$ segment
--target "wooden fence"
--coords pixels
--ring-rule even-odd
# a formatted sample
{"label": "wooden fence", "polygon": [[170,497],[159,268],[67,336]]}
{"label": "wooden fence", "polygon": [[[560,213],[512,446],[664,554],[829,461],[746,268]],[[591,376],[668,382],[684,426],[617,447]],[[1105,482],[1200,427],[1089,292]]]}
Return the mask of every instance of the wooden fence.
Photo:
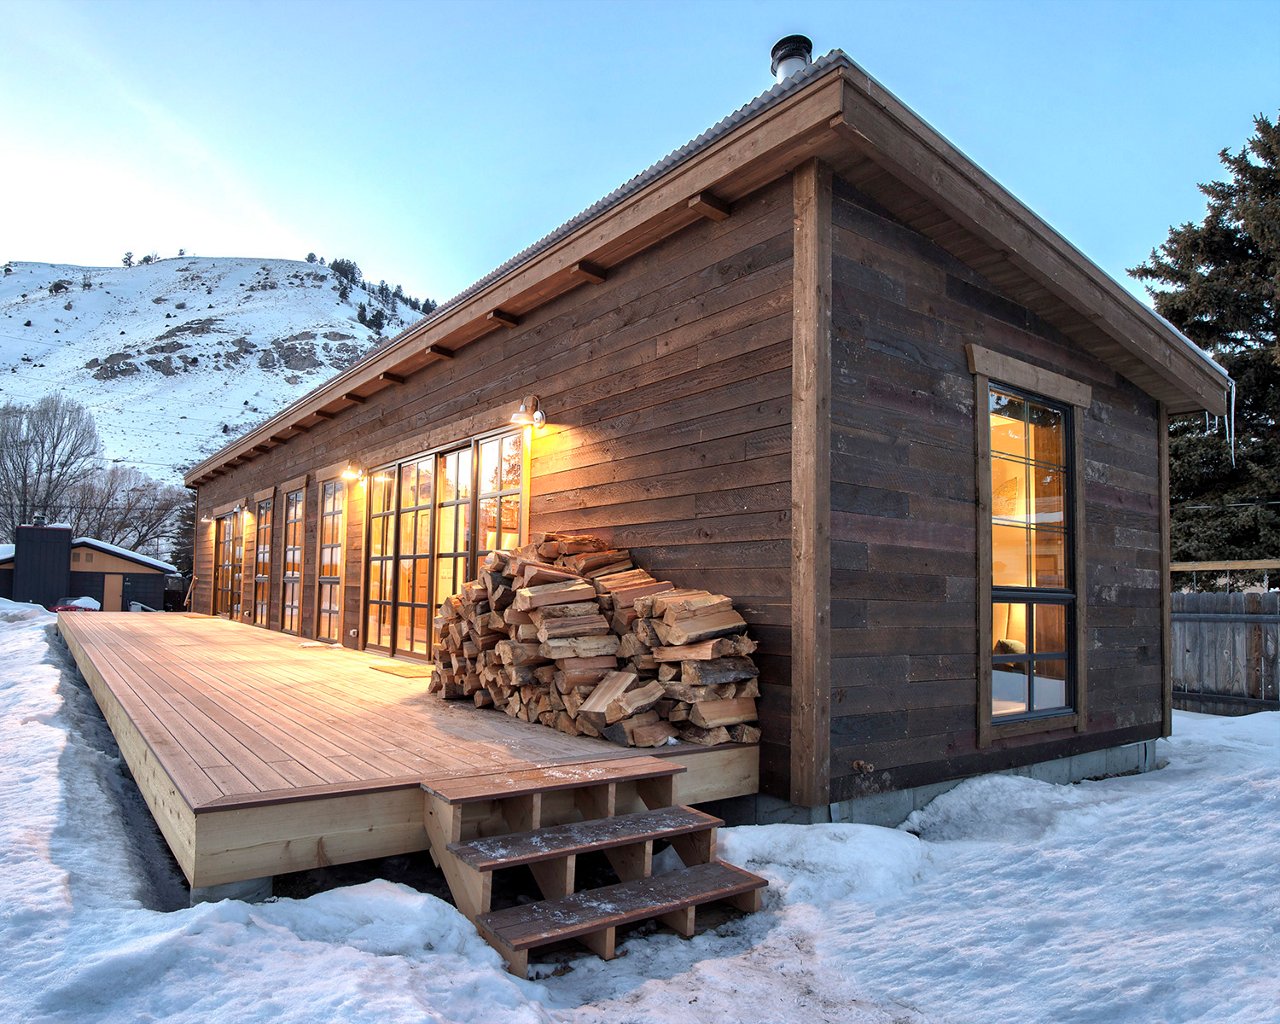
{"label": "wooden fence", "polygon": [[1221,714],[1242,714],[1260,710],[1280,710],[1280,593],[1176,593],[1172,594],[1172,669],[1174,706],[1180,709]]}

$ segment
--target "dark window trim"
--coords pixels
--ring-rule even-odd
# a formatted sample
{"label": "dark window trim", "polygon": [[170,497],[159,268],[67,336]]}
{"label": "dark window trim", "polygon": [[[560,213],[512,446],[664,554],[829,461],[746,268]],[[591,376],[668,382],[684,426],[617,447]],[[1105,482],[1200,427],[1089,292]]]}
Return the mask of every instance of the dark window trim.
{"label": "dark window trim", "polygon": [[[433,615],[441,598],[435,593],[437,580],[437,528],[436,517],[439,505],[436,493],[440,457],[466,449],[471,451],[472,490],[468,504],[471,512],[468,525],[469,545],[466,578],[474,578],[478,562],[479,448],[483,442],[514,434],[522,436],[519,540],[524,541],[529,535],[529,517],[532,438],[530,428],[515,428],[507,425],[402,456],[369,469],[368,474],[371,479],[376,473],[391,472],[394,479],[390,516],[394,527],[389,533],[393,548],[391,555],[384,560],[383,567],[397,565],[399,560],[400,531],[399,527],[400,503],[399,468],[403,465],[428,459],[432,460],[433,492],[431,507],[431,536],[428,558],[430,569],[430,609]],[[370,550],[373,513],[365,515],[365,525],[361,628],[364,647],[416,660],[430,660],[431,654],[416,654],[399,649],[397,645],[398,613],[398,577],[393,581],[389,611],[391,618],[391,644],[387,646],[368,636],[369,607],[372,602],[370,590]],[[502,491],[495,494],[504,495],[515,492]]]}
{"label": "dark window trim", "polygon": [[[1065,377],[1017,359],[971,345],[966,347],[974,382],[977,501],[978,661],[977,741],[980,748],[1006,738],[1070,728],[1083,732],[1087,726],[1087,629],[1084,494],[1083,415],[1091,399],[1091,389]],[[1071,590],[994,587],[992,581],[991,516],[991,467],[989,395],[991,385],[1064,410],[1070,425],[1065,437],[1068,484],[1070,488],[1067,551]],[[1071,710],[1053,709],[1024,715],[995,717],[992,713],[992,606],[1000,597],[1025,603],[1070,603],[1067,628],[1070,641],[1068,676]],[[1000,371],[1001,377],[992,378],[983,370]]]}

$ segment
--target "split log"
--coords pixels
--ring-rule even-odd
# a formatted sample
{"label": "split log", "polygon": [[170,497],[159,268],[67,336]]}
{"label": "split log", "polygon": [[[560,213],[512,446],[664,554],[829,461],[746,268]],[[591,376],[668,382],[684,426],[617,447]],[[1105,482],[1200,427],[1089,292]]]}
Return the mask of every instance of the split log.
{"label": "split log", "polygon": [[719,659],[704,661],[681,661],[681,678],[683,682],[693,685],[712,685],[731,682],[738,682],[754,678],[759,675],[759,670],[751,659],[746,657],[727,657]]}
{"label": "split log", "polygon": [[705,729],[713,729],[719,726],[735,725],[754,721],[758,718],[755,699],[747,697],[713,701],[701,701],[693,703],[690,713],[690,722]]}
{"label": "split log", "polygon": [[655,646],[651,652],[658,662],[693,661],[706,661],[726,657],[751,655],[757,648],[757,643],[746,635],[738,635],[718,638],[676,647]]}

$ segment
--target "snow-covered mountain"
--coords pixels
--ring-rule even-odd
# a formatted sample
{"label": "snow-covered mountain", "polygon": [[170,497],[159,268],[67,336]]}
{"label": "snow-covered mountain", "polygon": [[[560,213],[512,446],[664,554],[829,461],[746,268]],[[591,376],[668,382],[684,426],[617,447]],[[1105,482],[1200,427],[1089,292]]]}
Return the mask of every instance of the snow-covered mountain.
{"label": "snow-covered mountain", "polygon": [[299,261],[267,259],[178,257],[130,267],[94,268],[31,262],[5,263],[0,274],[0,402],[27,403],[55,390],[86,405],[94,415],[107,459],[135,465],[154,476],[177,480],[182,467],[207,455],[351,363],[377,340],[377,332],[357,321],[357,304],[386,313],[383,335],[394,334],[420,316],[402,303],[394,308],[357,286],[343,299],[343,280],[328,267]]}

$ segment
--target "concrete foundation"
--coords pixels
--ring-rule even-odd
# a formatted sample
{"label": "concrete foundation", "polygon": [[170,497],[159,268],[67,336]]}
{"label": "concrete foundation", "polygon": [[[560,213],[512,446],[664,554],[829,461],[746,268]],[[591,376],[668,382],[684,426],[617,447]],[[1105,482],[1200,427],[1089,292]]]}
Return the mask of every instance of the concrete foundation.
{"label": "concrete foundation", "polygon": [[252,903],[265,901],[273,896],[273,878],[269,876],[205,887],[192,887],[190,891],[190,907],[205,902],[218,902],[224,900],[239,900]]}
{"label": "concrete foundation", "polygon": [[[806,808],[763,794],[756,797],[753,819],[756,824],[790,823],[807,824],[831,822],[858,823],[895,827],[940,795],[960,784],[962,778],[934,784],[847,800],[825,806]],[[1087,779],[1149,771],[1155,767],[1156,740],[1149,740],[1034,764],[998,773],[1027,777],[1055,784],[1070,784]],[[747,823],[750,819],[742,813],[746,808],[735,807],[716,812],[730,824]]]}

